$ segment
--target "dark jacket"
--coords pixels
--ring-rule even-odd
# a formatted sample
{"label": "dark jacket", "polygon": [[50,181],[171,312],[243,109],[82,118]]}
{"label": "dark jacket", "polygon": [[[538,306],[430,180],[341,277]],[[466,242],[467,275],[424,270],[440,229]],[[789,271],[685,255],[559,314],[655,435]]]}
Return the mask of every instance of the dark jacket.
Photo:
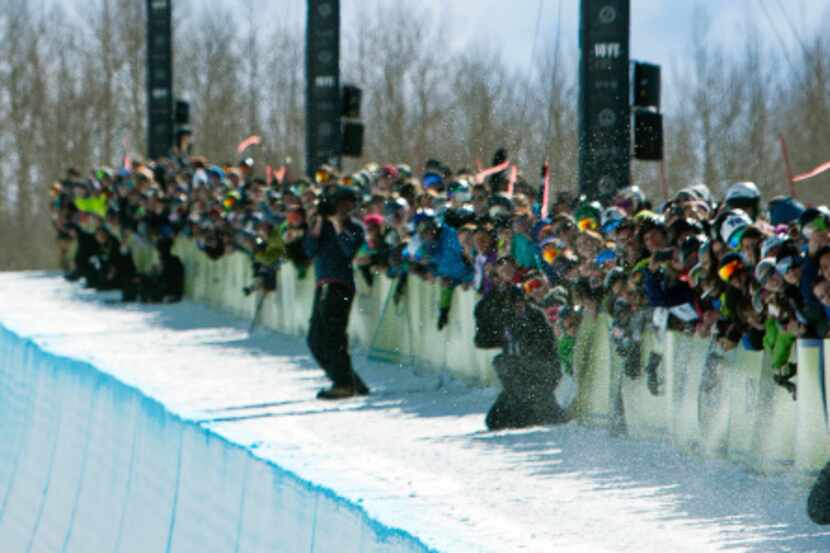
{"label": "dark jacket", "polygon": [[312,236],[310,232],[306,234],[304,241],[305,252],[314,259],[314,263],[318,285],[330,282],[339,282],[354,288],[354,272],[352,266],[352,262],[364,240],[364,232],[361,226],[352,220],[348,220],[344,226],[343,232],[336,234],[333,224],[327,220],[322,225],[320,236],[316,238]]}

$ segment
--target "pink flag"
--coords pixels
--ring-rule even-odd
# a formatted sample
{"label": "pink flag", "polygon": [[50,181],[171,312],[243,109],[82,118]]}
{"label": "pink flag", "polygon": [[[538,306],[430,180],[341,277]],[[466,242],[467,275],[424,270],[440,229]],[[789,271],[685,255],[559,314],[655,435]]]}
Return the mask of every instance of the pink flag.
{"label": "pink flag", "polygon": [[123,168],[128,171],[132,171],[132,163],[129,152],[129,140],[127,135],[123,135],[122,144],[124,151],[123,164]]}
{"label": "pink flag", "polygon": [[507,193],[511,196],[513,195],[515,183],[516,183],[518,175],[518,169],[516,165],[512,165],[508,183]]}
{"label": "pink flag", "polygon": [[827,161],[818,166],[811,170],[811,171],[794,176],[792,180],[795,182],[799,182],[816,176],[826,171],[830,170],[830,161]]}
{"label": "pink flag", "polygon": [[502,164],[494,166],[479,172],[476,176],[476,182],[481,183],[488,177],[494,174],[496,174],[505,170],[510,166],[510,160],[505,160]]}
{"label": "pink flag", "polygon": [[543,194],[541,210],[541,216],[544,220],[548,217],[550,196],[550,175],[549,164],[546,159],[543,166]]}
{"label": "pink flag", "polygon": [[282,184],[286,174],[287,169],[285,165],[281,165],[279,168],[274,171],[274,177],[276,181],[280,184]]}
{"label": "pink flag", "polygon": [[253,145],[259,145],[262,141],[261,137],[257,135],[251,135],[240,142],[237,148],[239,154],[243,153],[247,148]]}

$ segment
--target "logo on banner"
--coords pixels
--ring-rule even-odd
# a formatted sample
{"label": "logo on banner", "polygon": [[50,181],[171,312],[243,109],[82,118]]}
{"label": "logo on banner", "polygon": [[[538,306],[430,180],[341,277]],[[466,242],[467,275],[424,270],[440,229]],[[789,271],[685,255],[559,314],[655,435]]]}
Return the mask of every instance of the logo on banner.
{"label": "logo on banner", "polygon": [[599,12],[599,21],[603,24],[608,24],[612,23],[616,20],[617,16],[616,9],[612,6],[606,4]]}

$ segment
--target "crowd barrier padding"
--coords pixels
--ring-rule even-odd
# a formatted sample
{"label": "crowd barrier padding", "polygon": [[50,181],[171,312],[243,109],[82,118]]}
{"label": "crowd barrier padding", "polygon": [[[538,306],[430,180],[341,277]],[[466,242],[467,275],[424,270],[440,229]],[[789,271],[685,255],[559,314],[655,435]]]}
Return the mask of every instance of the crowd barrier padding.
{"label": "crowd barrier padding", "polygon": [[[646,330],[641,339],[641,374],[635,379],[624,374],[623,361],[612,346],[609,334],[611,320],[607,314],[582,317],[573,353],[573,372],[578,385],[575,410],[579,423],[625,430],[629,436],[642,439],[666,439],[690,454],[727,458],[766,473],[794,469],[812,474],[830,459],[827,394],[830,387],[828,340],[799,340],[794,356],[798,362],[798,401],[774,381],[768,355],[740,347],[724,353],[712,340],[669,331]],[[368,351],[371,358],[448,375],[480,386],[497,384],[491,361],[498,350],[481,350],[474,347],[475,326],[472,314],[478,294],[457,287],[452,300],[449,323],[441,332],[437,328],[440,285],[411,276],[398,303],[392,298],[397,281],[377,274],[371,287],[357,273],[357,289],[349,327],[351,340]],[[227,255],[216,261],[209,260],[190,240],[178,239],[175,250],[186,266],[186,293],[194,300],[248,319],[254,315],[256,295],[245,297],[240,290],[253,279],[249,259],[241,254]],[[287,334],[300,335],[306,333],[314,294],[313,273],[302,279],[288,262],[280,269],[277,293],[267,294],[259,324]],[[653,353],[661,355],[657,370],[660,390],[656,395],[649,387],[646,369]]]}

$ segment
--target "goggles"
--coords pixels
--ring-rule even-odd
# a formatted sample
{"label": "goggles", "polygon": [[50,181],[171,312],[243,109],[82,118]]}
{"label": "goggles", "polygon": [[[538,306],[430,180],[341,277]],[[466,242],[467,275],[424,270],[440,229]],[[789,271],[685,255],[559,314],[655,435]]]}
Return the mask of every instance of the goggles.
{"label": "goggles", "polygon": [[327,171],[322,169],[317,169],[319,170],[315,171],[314,178],[315,182],[319,184],[329,181],[332,175]]}
{"label": "goggles", "polygon": [[553,244],[549,244],[542,248],[542,257],[545,262],[549,265],[553,263],[558,256],[561,250],[557,246]]}
{"label": "goggles", "polygon": [[526,294],[530,294],[541,287],[542,287],[543,283],[541,279],[537,278],[534,278],[527,281],[523,284],[523,289]]}
{"label": "goggles", "polygon": [[580,231],[591,230],[596,230],[598,226],[596,220],[589,218],[579,220],[577,224]]}
{"label": "goggles", "polygon": [[720,279],[725,282],[729,282],[733,275],[742,268],[742,264],[740,260],[735,259],[722,267],[718,270],[718,274]]}

